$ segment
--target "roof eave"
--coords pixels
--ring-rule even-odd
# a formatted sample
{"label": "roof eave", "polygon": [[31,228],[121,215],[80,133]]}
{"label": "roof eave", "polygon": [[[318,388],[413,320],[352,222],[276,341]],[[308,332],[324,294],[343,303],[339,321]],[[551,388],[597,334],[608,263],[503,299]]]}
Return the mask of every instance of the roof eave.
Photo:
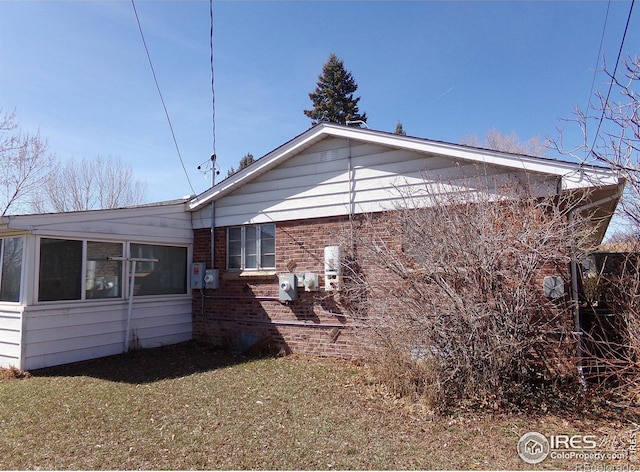
{"label": "roof eave", "polygon": [[431,155],[443,155],[452,158],[485,165],[491,165],[529,172],[562,177],[564,189],[612,185],[618,184],[618,174],[609,168],[591,166],[545,158],[514,154],[419,138],[329,123],[320,123],[272,151],[246,168],[221,182],[188,202],[188,210],[195,211],[227,194],[237,187],[264,173],[286,159],[310,146],[325,136],[364,141],[370,143],[384,145]]}
{"label": "roof eave", "polygon": [[320,124],[306,131],[257,160],[254,163],[238,172],[194,198],[188,202],[188,210],[195,211],[218,199],[244,183],[252,180],[272,168],[288,156],[297,153],[313,144],[322,137],[325,124]]}

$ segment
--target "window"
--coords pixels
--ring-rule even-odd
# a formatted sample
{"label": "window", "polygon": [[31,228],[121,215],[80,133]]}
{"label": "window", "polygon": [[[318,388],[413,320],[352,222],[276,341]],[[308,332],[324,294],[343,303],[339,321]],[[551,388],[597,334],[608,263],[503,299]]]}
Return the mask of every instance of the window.
{"label": "window", "polygon": [[85,299],[120,298],[122,294],[123,261],[108,259],[111,257],[122,257],[123,247],[122,243],[111,243],[87,241],[87,258],[85,274]]}
{"label": "window", "polygon": [[[123,258],[125,243],[41,238],[40,242],[39,301],[80,300],[115,298],[122,298],[126,290],[127,270],[126,263],[113,257]],[[157,262],[136,262],[136,278],[133,295],[187,294],[187,266],[188,248],[130,243],[130,253],[132,258],[158,259]]]}
{"label": "window", "polygon": [[83,241],[41,238],[40,244],[39,301],[68,300],[76,300],[81,299],[82,267],[82,262]]}
{"label": "window", "polygon": [[249,270],[268,269],[275,269],[275,224],[260,224],[258,225],[248,225],[228,228],[227,233],[227,267],[230,269]]}
{"label": "window", "polygon": [[7,302],[19,302],[21,283],[21,273],[23,254],[24,237],[11,237],[0,240],[0,256],[2,259],[0,277],[0,301]]}
{"label": "window", "polygon": [[[39,301],[72,300],[108,298],[118,298],[122,296],[122,283],[123,273],[122,262],[110,260],[110,256],[122,256],[124,246],[120,243],[110,243],[87,241],[41,238],[40,245]],[[84,289],[82,284],[84,272]]]}
{"label": "window", "polygon": [[134,290],[134,295],[187,294],[187,248],[183,247],[137,244],[132,243],[130,248],[131,258],[157,259],[157,262],[136,262],[136,278]]}

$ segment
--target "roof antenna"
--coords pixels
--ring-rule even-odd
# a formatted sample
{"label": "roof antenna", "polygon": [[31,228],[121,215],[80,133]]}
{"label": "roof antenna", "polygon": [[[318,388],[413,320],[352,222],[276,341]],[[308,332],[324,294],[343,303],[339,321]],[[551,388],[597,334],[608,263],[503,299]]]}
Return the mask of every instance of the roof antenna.
{"label": "roof antenna", "polygon": [[[197,170],[201,172],[206,178],[208,173],[212,171],[212,180],[211,184],[214,185],[215,181],[215,176],[220,174],[220,170],[217,167],[216,160],[217,162],[217,157],[215,153],[213,153],[210,158],[206,161],[199,165],[198,164]],[[206,164],[210,163],[210,165]]]}

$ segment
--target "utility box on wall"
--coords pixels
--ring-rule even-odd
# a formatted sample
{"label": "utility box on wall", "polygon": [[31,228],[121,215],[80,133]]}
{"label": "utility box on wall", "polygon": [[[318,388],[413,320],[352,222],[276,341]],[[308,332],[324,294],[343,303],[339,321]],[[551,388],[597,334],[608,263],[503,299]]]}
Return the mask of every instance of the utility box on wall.
{"label": "utility box on wall", "polygon": [[319,283],[318,274],[314,273],[301,273],[296,275],[297,277],[297,284],[298,288],[303,288],[305,292],[313,292],[318,291]]}
{"label": "utility box on wall", "polygon": [[206,289],[219,289],[219,269],[207,269],[205,272],[204,281],[204,285]]}
{"label": "utility box on wall", "polygon": [[325,291],[331,291],[338,290],[340,286],[341,278],[340,255],[340,246],[326,246],[324,249],[324,259]]}
{"label": "utility box on wall", "polygon": [[297,278],[295,274],[289,273],[279,274],[279,300],[283,302],[288,302],[297,299]]}
{"label": "utility box on wall", "polygon": [[190,285],[191,289],[200,289],[204,288],[204,283],[205,271],[206,263],[191,263],[190,280]]}

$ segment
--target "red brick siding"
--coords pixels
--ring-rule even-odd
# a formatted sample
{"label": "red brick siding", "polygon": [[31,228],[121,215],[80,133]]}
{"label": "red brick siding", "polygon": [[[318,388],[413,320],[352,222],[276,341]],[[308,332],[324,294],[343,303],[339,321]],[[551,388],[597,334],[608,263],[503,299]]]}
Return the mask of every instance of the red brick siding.
{"label": "red brick siding", "polygon": [[[271,336],[286,352],[347,358],[357,357],[365,336],[359,335],[360,326],[341,307],[336,292],[324,292],[324,247],[343,243],[351,224],[346,216],[305,221],[280,222],[276,224],[276,273],[316,273],[319,277],[320,289],[316,292],[306,292],[298,287],[298,299],[286,305],[278,301],[278,275],[242,277],[226,269],[226,228],[217,228],[215,235],[215,268],[220,269],[220,285],[218,290],[193,291],[193,336],[223,347]],[[549,335],[558,349],[566,352],[564,357],[573,355],[573,340],[568,334],[573,331],[573,319],[563,316]],[[194,230],[194,262],[205,262],[210,267],[211,234],[209,229]],[[539,285],[541,290],[544,275],[563,275],[568,300],[570,291],[569,268],[549,266],[539,273]],[[364,270],[382,270],[372,265]]]}
{"label": "red brick siding", "polygon": [[[239,277],[235,272],[226,270],[226,228],[217,228],[215,235],[215,268],[220,269],[220,287],[216,290],[194,291],[193,306],[194,321],[193,326],[194,337],[219,345],[231,344],[270,336],[288,352],[349,358],[357,355],[358,343],[357,326],[348,316],[342,315],[342,311],[334,297],[335,292],[324,292],[324,246],[340,245],[340,234],[348,228],[348,218],[327,218],[308,222],[295,221],[276,224],[276,273],[318,273],[320,288],[315,292],[306,292],[301,288],[297,289],[298,299],[286,305],[278,301],[279,288],[277,275]],[[194,262],[204,262],[210,267],[211,234],[209,229],[194,230]]]}

